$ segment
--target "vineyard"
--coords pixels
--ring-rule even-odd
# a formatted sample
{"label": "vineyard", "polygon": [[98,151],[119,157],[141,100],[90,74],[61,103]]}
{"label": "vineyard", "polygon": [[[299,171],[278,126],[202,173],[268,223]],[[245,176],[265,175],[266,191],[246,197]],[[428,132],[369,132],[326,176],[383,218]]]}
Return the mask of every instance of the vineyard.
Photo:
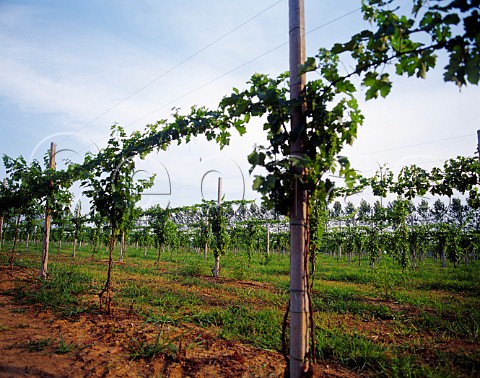
{"label": "vineyard", "polygon": [[[109,233],[106,222],[98,226],[75,210],[53,221],[49,280],[37,280],[41,252],[41,216],[37,215],[18,223],[14,217],[4,225],[4,242],[1,255],[3,308],[10,311],[2,316],[3,347],[11,357],[2,357],[3,373],[13,372],[18,364],[15,354],[28,355],[31,369],[54,375],[103,375],[107,373],[153,376],[164,375],[279,376],[285,366],[282,330],[289,294],[288,222],[284,219],[250,201],[223,202],[223,219],[227,232],[220,277],[213,277],[214,255],[208,247],[215,244],[211,210],[216,208],[214,202],[166,210],[156,206],[143,211],[138,209],[130,230],[115,244],[112,277],[113,302],[110,316],[99,310],[98,295],[107,277]],[[454,198],[449,206],[438,200],[431,206],[424,200],[416,206],[407,201],[393,201],[382,207],[379,201],[372,206],[363,200],[360,204],[334,202],[321,218],[327,225],[316,254],[314,279],[311,297],[315,323],[315,350],[318,374],[346,376],[406,375],[419,376],[476,376],[480,365],[479,342],[480,321],[479,284],[478,212]],[[44,372],[44,360],[54,358],[65,361]],[[38,331],[28,318],[42,318],[44,330]],[[14,244],[16,249],[13,269],[7,268]],[[22,339],[11,336],[21,331]]]}
{"label": "vineyard", "polygon": [[[479,376],[480,278],[480,165],[479,156],[456,156],[429,170],[416,165],[404,166],[396,174],[384,165],[371,177],[362,176],[341,152],[354,141],[364,120],[356,96],[363,92],[366,102],[390,94],[393,75],[422,78],[437,65],[437,53],[446,63],[442,78],[461,87],[479,84],[479,0],[440,2],[413,1],[408,11],[390,1],[365,0],[359,10],[372,28],[354,33],[348,41],[320,49],[315,57],[306,58],[303,0],[289,0],[290,71],[277,75],[253,74],[243,90],[234,88],[213,108],[193,105],[185,113],[174,107],[170,115],[131,133],[115,122],[103,148],[82,154],[83,162],[57,161],[57,146],[53,141],[42,162],[4,155],[5,178],[0,188],[0,323],[1,342],[0,373],[10,376],[288,376],[295,378],[310,376]],[[155,175],[139,176],[138,162],[154,151],[161,152],[200,137],[223,148],[252,129],[263,127],[266,138],[247,155],[253,187],[262,201],[224,200],[219,177],[218,199],[184,207],[138,206],[140,200],[155,183]],[[369,192],[377,201],[350,203],[351,196]],[[78,185],[79,197],[71,189]]]}
{"label": "vineyard", "polygon": [[[403,270],[416,270],[425,258],[435,258],[444,269],[449,264],[455,268],[462,264],[466,265],[480,258],[480,212],[454,197],[448,205],[439,198],[431,206],[425,198],[416,204],[408,200],[396,199],[383,206],[379,199],[373,205],[362,199],[357,207],[351,202],[334,201],[327,209],[313,208],[311,216],[311,247],[317,252],[313,255],[326,254],[341,260],[345,258],[350,263],[355,260],[370,264],[372,271],[385,254],[399,264]],[[171,255],[175,251],[194,251],[206,260],[210,254],[245,254],[249,263],[254,255],[263,256],[266,265],[273,254],[288,255],[290,243],[288,219],[252,201],[224,201],[220,206],[207,201],[197,205],[163,209],[159,204],[146,209],[136,207],[131,209],[127,225],[121,229],[121,239],[115,242],[120,250],[118,261],[122,263],[127,250],[142,250],[145,256],[154,254],[159,262],[164,254]],[[92,256],[104,251],[108,252],[110,233],[109,223],[100,217],[91,217],[80,212],[82,206],[80,201],[72,212],[68,208],[54,217],[50,237],[59,253],[65,244],[71,246],[73,259],[78,249],[90,249]],[[43,215],[41,208],[29,208],[29,213],[20,217],[8,217],[2,228],[3,243],[8,243],[13,254],[8,258],[12,267],[15,260],[15,252],[21,240],[26,249],[43,241]]]}

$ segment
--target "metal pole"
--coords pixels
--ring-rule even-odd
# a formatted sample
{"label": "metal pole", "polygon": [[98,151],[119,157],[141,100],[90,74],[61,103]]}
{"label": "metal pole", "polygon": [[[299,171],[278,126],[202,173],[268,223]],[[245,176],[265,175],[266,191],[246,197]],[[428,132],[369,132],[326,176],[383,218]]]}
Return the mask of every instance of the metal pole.
{"label": "metal pole", "polygon": [[[290,257],[290,377],[301,377],[308,369],[308,362],[306,357],[308,352],[308,332],[309,310],[307,291],[306,240],[307,224],[308,194],[298,178],[294,183],[291,206],[290,225],[291,238],[290,243],[291,252]],[[306,82],[305,74],[300,74],[300,65],[304,63],[306,54],[305,47],[304,0],[289,0],[289,30],[290,62],[290,100],[300,99],[303,94]],[[290,140],[292,156],[301,156],[304,154],[305,128],[304,103],[300,103],[291,110],[291,119],[292,139]],[[296,173],[300,175],[305,174],[304,169],[300,168]]]}

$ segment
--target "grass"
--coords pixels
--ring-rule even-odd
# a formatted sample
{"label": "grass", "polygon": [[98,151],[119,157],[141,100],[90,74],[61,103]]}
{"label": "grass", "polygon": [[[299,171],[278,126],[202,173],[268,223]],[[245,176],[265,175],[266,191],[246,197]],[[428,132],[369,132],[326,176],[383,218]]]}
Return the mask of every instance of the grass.
{"label": "grass", "polygon": [[26,343],[26,344],[22,346],[30,352],[38,352],[46,350],[51,344],[52,340],[50,338],[46,338],[44,339],[36,340],[32,340]]}
{"label": "grass", "polygon": [[133,339],[129,347],[130,349],[130,357],[133,359],[142,359],[150,360],[161,354],[174,358],[178,351],[178,347],[175,343],[181,339],[181,335],[173,338],[168,338],[164,332],[162,328],[156,335],[155,340],[151,341]]}
{"label": "grass", "polygon": [[37,280],[33,291],[30,283],[17,286],[12,293],[21,303],[28,304],[40,303],[47,308],[51,309],[64,317],[70,317],[81,313],[88,310],[88,306],[86,306],[81,297],[92,292],[92,279],[89,275],[76,271],[75,266],[67,267],[50,264],[50,274],[51,278],[46,280]]}
{"label": "grass", "polygon": [[60,335],[60,339],[59,340],[58,345],[55,349],[54,352],[58,354],[65,354],[70,352],[77,348],[77,347],[75,343],[69,343],[64,340],[62,335]]}
{"label": "grass", "polygon": [[[312,298],[316,322],[315,355],[326,364],[333,362],[364,376],[446,377],[457,376],[478,376],[480,372],[480,353],[471,351],[480,350],[480,261],[471,261],[469,266],[441,268],[439,262],[427,258],[414,270],[403,271],[391,258],[383,257],[373,272],[367,260],[349,262],[322,255],[317,258],[317,271]],[[160,330],[152,339],[133,340],[129,347],[132,358],[152,359],[159,355],[175,357],[180,339],[165,334],[164,327],[180,327],[187,323],[210,329],[224,339],[250,344],[260,348],[280,351],[282,318],[289,298],[289,257],[273,254],[266,260],[263,254],[253,254],[249,261],[242,250],[235,255],[228,253],[221,258],[221,278],[212,278],[213,255],[205,261],[202,253],[172,251],[162,255],[158,265],[152,252],[146,258],[141,250],[132,249],[127,250],[124,264],[114,264],[113,281],[115,305],[130,308]],[[91,298],[96,296],[106,278],[105,250],[101,248],[93,260],[88,248],[78,249],[76,260],[71,258],[71,250],[65,249],[57,253],[54,247],[51,253],[50,278],[44,281],[36,280],[34,287],[19,284],[11,293],[24,303],[35,303],[53,310],[67,318],[73,318],[83,312],[92,310]],[[37,268],[39,252],[32,246],[29,251],[19,251],[16,266]],[[66,353],[76,347],[61,341],[55,344]],[[0,254],[0,264],[7,265],[6,246]]]}
{"label": "grass", "polygon": [[282,315],[280,311],[276,310],[260,310],[256,311],[251,309],[246,306],[229,306],[224,309],[217,308],[194,316],[193,321],[200,326],[207,327],[211,326],[220,328],[220,335],[227,340],[232,340],[248,342],[261,348],[272,350],[280,350],[281,346],[281,323]]}
{"label": "grass", "polygon": [[62,335],[60,335],[60,340],[56,341],[50,338],[44,338],[36,340],[31,340],[19,346],[31,352],[46,352],[58,354],[65,354],[69,353],[77,348],[76,343],[69,343],[64,340]]}
{"label": "grass", "polygon": [[316,350],[317,358],[327,361],[331,359],[335,359],[339,361],[344,365],[358,372],[372,370],[378,373],[386,373],[385,368],[388,361],[389,349],[390,348],[376,344],[372,341],[367,339],[364,335],[358,334],[346,334],[337,330],[331,331],[318,330],[316,333]]}

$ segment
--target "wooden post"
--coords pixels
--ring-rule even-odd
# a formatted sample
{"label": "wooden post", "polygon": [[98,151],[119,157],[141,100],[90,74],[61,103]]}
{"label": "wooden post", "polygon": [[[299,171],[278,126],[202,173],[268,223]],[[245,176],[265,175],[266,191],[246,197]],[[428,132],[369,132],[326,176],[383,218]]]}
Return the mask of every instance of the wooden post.
{"label": "wooden post", "polygon": [[123,229],[121,233],[120,247],[120,251],[119,262],[123,262],[124,252],[125,254],[126,248],[125,236],[125,232]]}
{"label": "wooden post", "polygon": [[21,217],[20,213],[17,217],[15,224],[15,229],[14,233],[13,244],[9,261],[10,265],[10,269],[13,269],[14,265],[15,256],[17,241],[18,237],[19,227]]}
{"label": "wooden post", "polygon": [[[214,272],[213,273],[214,277],[219,277],[220,267],[220,255],[217,253],[215,256],[214,268]],[[217,204],[218,208],[220,208],[222,200],[222,179],[220,176],[218,179],[218,189]]]}
{"label": "wooden post", "polygon": [[[47,277],[48,260],[49,242],[50,235],[51,215],[50,202],[49,204],[50,198],[47,198],[46,205],[44,227],[43,239],[42,256],[42,260],[39,275],[40,279],[46,279]],[[55,164],[56,144],[52,142],[50,152],[50,169],[55,169]],[[49,185],[52,187],[53,185],[53,181],[50,181]]]}
{"label": "wooden post", "polygon": [[77,214],[76,212],[77,221],[74,238],[73,252],[72,257],[75,258],[76,256],[77,239],[78,235],[77,234],[79,225],[80,211],[80,201],[79,204],[77,206]]}
{"label": "wooden post", "polygon": [[270,228],[268,222],[266,226],[267,236],[267,240],[266,251],[267,259],[270,254]]}
{"label": "wooden post", "polygon": [[478,130],[477,131],[477,151],[479,160],[480,162],[480,129]]}
{"label": "wooden post", "polygon": [[[307,252],[306,239],[307,231],[308,194],[300,180],[296,178],[293,189],[290,218],[290,231],[291,235],[290,246],[290,371],[290,377],[301,377],[308,369],[308,363],[307,359],[308,349],[309,305],[307,291],[307,275],[306,256]],[[304,63],[306,54],[305,47],[304,0],[289,0],[289,34],[290,78],[290,100],[300,99],[304,92],[306,81],[305,74],[300,74],[300,65]],[[305,107],[304,103],[300,103],[291,110],[291,123],[292,137],[290,141],[291,149],[291,156],[302,157],[304,153],[305,133],[304,126],[306,122],[304,113]],[[305,173],[303,168],[296,168],[299,177]]]}
{"label": "wooden post", "polygon": [[[204,246],[204,260],[207,261],[208,253],[208,241],[207,241]],[[208,231],[208,214],[207,212],[206,224],[205,222],[206,228],[207,233]]]}
{"label": "wooden post", "polygon": [[[0,218],[0,250],[3,245],[3,226],[4,218],[3,214]],[[6,180],[4,177],[3,183],[3,187],[6,188]]]}

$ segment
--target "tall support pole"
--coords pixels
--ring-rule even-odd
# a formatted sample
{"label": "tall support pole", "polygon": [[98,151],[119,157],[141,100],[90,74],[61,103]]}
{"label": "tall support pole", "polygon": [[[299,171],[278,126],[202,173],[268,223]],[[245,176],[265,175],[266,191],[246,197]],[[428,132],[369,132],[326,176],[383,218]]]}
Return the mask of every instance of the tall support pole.
{"label": "tall support pole", "polygon": [[480,129],[478,130],[477,131],[477,148],[478,158],[480,162]]}
{"label": "tall support pole", "polygon": [[[3,227],[4,217],[3,214],[0,218],[0,249],[2,248],[3,244]],[[6,188],[6,180],[4,177],[3,183],[3,187]]]}
{"label": "tall support pole", "polygon": [[266,252],[267,258],[269,257],[270,253],[270,227],[268,223],[267,223],[266,227],[267,235]]}
{"label": "tall support pole", "polygon": [[[76,249],[77,245],[78,231],[79,223],[77,223],[75,225],[76,228],[75,229],[74,241],[73,252],[72,257],[75,258],[76,256]],[[76,216],[77,222],[79,222],[80,217],[81,203],[79,202],[77,206]]]}
{"label": "tall support pole", "polygon": [[[39,275],[40,279],[46,279],[47,277],[48,258],[49,244],[50,233],[51,217],[50,198],[47,197],[45,215],[44,228],[43,239],[42,256],[42,260]],[[55,169],[56,144],[52,142],[50,150],[50,169]],[[50,181],[50,186],[53,186],[53,181]]]}
{"label": "tall support pole", "polygon": [[220,176],[218,179],[218,190],[217,201],[217,205],[220,206],[222,202],[222,179]]}
{"label": "tall support pole", "polygon": [[[208,253],[208,241],[207,241],[204,246],[204,260],[207,261]],[[206,222],[206,226],[208,229],[208,214],[207,217]]]}
{"label": "tall support pole", "polygon": [[[301,377],[307,370],[309,307],[307,291],[306,235],[307,229],[308,194],[300,180],[295,179],[292,196],[290,220],[290,325],[290,377]],[[305,43],[304,8],[304,0],[289,0],[290,91],[290,100],[297,100],[301,98],[305,89],[306,79],[305,74],[300,74],[300,65],[304,63],[306,58]],[[290,142],[291,150],[291,156],[301,157],[304,153],[305,133],[305,104],[300,102],[291,111],[291,120],[292,138]],[[304,173],[303,168],[297,168],[296,174],[300,176]]]}
{"label": "tall support pole", "polygon": [[[214,271],[213,273],[214,277],[219,277],[220,267],[220,256],[217,250],[217,252],[214,257],[215,258],[214,265]],[[220,208],[222,201],[222,179],[220,176],[218,179],[218,187],[217,206]]]}

